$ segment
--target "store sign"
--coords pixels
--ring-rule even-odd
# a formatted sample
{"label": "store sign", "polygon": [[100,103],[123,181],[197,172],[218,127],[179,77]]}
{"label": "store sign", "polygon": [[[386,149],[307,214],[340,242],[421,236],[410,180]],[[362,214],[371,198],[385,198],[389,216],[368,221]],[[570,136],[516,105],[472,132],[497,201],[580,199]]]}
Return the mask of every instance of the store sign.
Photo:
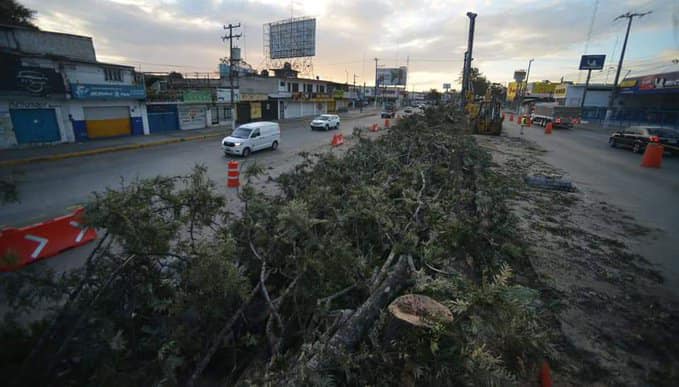
{"label": "store sign", "polygon": [[605,60],[605,55],[582,55],[581,60],[579,67],[580,70],[599,70],[603,69],[604,64]]}
{"label": "store sign", "polygon": [[566,95],[568,86],[565,84],[560,84],[555,86],[553,94],[554,99],[555,98],[564,98]]}
{"label": "store sign", "polygon": [[182,94],[182,98],[183,102],[188,103],[212,103],[212,93],[208,90],[184,90]]}
{"label": "store sign", "polygon": [[23,66],[17,58],[6,56],[0,57],[0,68],[3,68],[0,72],[0,91],[13,92],[24,95],[29,95],[42,96],[50,94],[65,94],[66,90],[62,76],[53,69],[49,68]]}
{"label": "store sign", "polygon": [[[217,88],[217,102],[231,103],[231,89],[227,88]],[[240,90],[238,89],[234,89],[234,102],[238,103],[241,99],[240,98]]]}
{"label": "store sign", "polygon": [[262,115],[261,108],[261,103],[257,102],[252,102],[254,103],[250,103],[250,115],[251,119],[261,119]]}
{"label": "store sign", "polygon": [[672,72],[670,73],[656,74],[633,78],[620,82],[621,94],[654,94],[679,93],[679,72]]}
{"label": "store sign", "polygon": [[518,83],[516,82],[509,82],[508,84],[507,93],[506,97],[507,101],[512,101],[516,98],[518,87]]}
{"label": "store sign", "polygon": [[536,82],[532,84],[531,95],[538,94],[551,94],[555,91],[556,84],[552,83],[542,82]]}
{"label": "store sign", "polygon": [[81,84],[71,83],[70,86],[71,90],[71,94],[74,99],[143,99],[147,96],[144,87],[139,85],[112,85],[90,84]]}
{"label": "store sign", "polygon": [[239,97],[241,97],[241,101],[264,101],[268,100],[268,95],[266,94],[248,93],[244,93]]}

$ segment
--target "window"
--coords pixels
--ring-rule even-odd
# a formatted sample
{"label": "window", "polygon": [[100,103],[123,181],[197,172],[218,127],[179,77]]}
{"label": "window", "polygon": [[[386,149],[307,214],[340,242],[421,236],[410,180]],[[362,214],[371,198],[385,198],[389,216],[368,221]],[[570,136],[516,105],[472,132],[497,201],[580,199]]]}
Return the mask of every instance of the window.
{"label": "window", "polygon": [[309,85],[305,85],[305,92],[310,93],[314,92],[313,91],[313,85],[311,84],[307,84]]}
{"label": "window", "polygon": [[104,69],[105,79],[106,81],[123,82],[122,71],[121,69],[110,68],[106,68]]}
{"label": "window", "polygon": [[251,135],[251,138],[255,138],[260,136],[260,129],[257,129],[253,131]]}
{"label": "window", "polygon": [[319,93],[325,93],[325,86],[323,85],[319,85],[318,87]]}
{"label": "window", "polygon": [[285,82],[284,81],[280,81],[280,87],[285,87]]}
{"label": "window", "polygon": [[292,92],[299,92],[299,84],[297,83],[292,83]]}

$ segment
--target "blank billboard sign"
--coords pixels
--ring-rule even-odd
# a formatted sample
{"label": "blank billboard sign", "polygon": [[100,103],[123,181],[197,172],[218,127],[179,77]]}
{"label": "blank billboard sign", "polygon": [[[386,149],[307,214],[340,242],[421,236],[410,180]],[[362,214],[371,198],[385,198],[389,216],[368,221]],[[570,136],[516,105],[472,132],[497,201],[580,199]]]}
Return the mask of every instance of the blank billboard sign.
{"label": "blank billboard sign", "polygon": [[315,56],[315,42],[316,20],[312,18],[302,18],[300,19],[290,19],[272,23],[269,23],[269,46],[270,59],[277,59]]}

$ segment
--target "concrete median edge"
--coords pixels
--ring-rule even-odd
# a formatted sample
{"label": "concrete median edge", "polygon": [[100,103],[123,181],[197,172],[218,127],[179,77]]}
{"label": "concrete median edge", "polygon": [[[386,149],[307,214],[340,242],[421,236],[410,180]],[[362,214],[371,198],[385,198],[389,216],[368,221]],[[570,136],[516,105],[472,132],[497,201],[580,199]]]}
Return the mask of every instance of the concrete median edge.
{"label": "concrete median edge", "polygon": [[145,143],[131,144],[125,144],[117,146],[112,146],[80,151],[49,155],[38,156],[19,159],[0,161],[0,167],[13,166],[48,161],[54,161],[72,158],[88,156],[106,153],[145,148],[181,142],[191,141],[223,137],[224,133],[215,133],[186,137],[175,138]]}

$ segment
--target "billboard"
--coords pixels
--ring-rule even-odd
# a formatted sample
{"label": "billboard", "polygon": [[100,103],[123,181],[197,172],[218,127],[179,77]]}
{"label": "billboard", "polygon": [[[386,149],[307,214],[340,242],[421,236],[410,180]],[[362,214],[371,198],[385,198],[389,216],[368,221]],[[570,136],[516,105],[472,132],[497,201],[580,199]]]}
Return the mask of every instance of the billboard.
{"label": "billboard", "polygon": [[556,88],[557,84],[548,82],[535,82],[529,85],[530,92],[529,90],[529,95],[542,94],[547,96],[552,94]]}
{"label": "billboard", "polygon": [[512,101],[516,98],[518,90],[518,83],[516,82],[509,82],[508,85],[506,97],[507,102],[508,101]]}
{"label": "billboard", "polygon": [[446,90],[451,88],[451,84],[449,83],[443,83],[443,87],[442,88]]}
{"label": "billboard", "polygon": [[267,24],[265,28],[268,26],[269,50],[269,55],[270,59],[277,59],[315,56],[315,44],[316,20],[313,18],[300,18],[298,19],[289,19]]}
{"label": "billboard", "polygon": [[521,82],[525,79],[526,75],[526,70],[516,70],[514,73],[514,77],[513,79],[517,82]]}
{"label": "billboard", "polygon": [[405,86],[407,81],[407,67],[403,66],[398,68],[381,68],[377,69],[377,83],[381,86]]}
{"label": "billboard", "polygon": [[604,64],[605,60],[605,55],[582,55],[579,67],[580,70],[599,70],[603,69]]}

